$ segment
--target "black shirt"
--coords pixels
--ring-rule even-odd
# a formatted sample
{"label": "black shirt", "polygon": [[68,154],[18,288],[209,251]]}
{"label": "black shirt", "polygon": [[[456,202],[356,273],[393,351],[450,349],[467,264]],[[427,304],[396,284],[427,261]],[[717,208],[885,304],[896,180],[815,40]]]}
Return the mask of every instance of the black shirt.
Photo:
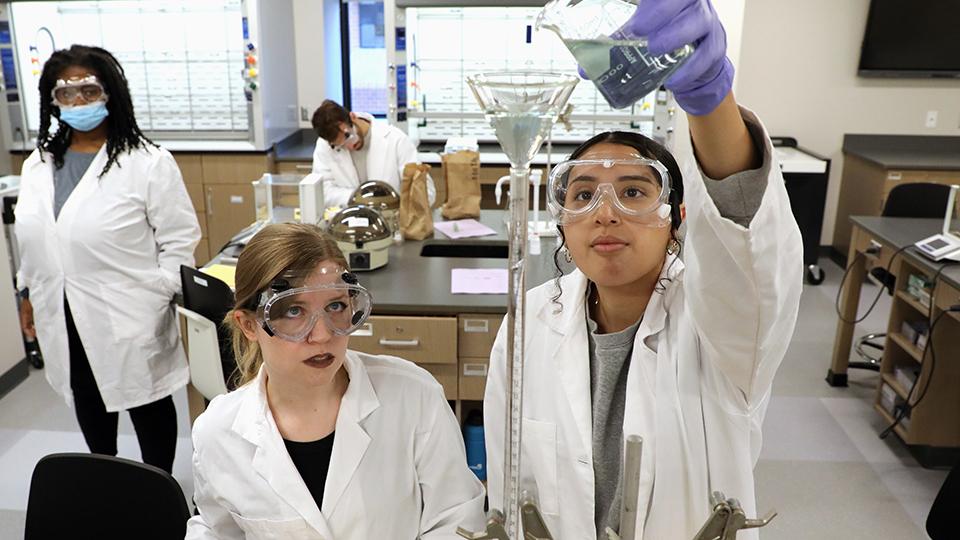
{"label": "black shirt", "polygon": [[316,503],[318,508],[322,508],[323,495],[333,447],[335,433],[332,433],[325,438],[310,442],[295,442],[284,439],[285,446],[296,468]]}

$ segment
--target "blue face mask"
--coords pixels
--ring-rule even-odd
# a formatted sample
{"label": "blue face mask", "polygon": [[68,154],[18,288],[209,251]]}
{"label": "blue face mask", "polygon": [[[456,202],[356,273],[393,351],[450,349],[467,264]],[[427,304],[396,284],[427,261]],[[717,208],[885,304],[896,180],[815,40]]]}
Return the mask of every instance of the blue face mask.
{"label": "blue face mask", "polygon": [[102,101],[98,101],[90,104],[70,107],[61,107],[59,119],[75,130],[83,132],[90,131],[100,125],[109,113],[106,107],[106,103]]}

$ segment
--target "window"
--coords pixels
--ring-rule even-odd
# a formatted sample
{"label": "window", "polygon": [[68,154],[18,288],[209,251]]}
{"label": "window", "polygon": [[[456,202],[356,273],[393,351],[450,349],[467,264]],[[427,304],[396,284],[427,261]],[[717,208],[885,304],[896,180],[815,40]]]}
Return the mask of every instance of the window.
{"label": "window", "polygon": [[15,2],[10,4],[17,49],[28,130],[35,136],[39,125],[39,99],[50,99],[37,94],[40,68],[53,51],[77,44],[102,46],[116,56],[126,73],[139,126],[153,136],[172,134],[182,139],[190,133],[210,139],[247,139],[249,132],[248,104],[243,89],[243,26],[240,0],[196,0]]}

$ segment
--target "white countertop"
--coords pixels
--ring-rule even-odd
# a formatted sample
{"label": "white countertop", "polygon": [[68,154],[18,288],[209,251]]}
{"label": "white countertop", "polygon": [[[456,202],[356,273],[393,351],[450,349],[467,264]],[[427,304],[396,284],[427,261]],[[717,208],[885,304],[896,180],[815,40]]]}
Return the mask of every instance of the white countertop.
{"label": "white countertop", "polygon": [[827,169],[827,162],[806,153],[793,147],[778,147],[774,149],[780,162],[782,172],[787,173],[824,173]]}
{"label": "white countertop", "polygon": [[[774,148],[784,173],[824,173],[827,168],[827,162],[792,147],[780,147]],[[485,152],[480,154],[481,165],[510,165],[509,161],[504,153]],[[437,152],[419,152],[418,157],[419,162],[437,165],[441,164],[441,154]],[[547,165],[547,153],[540,152],[533,160],[533,165]],[[567,158],[568,154],[564,153],[554,153],[551,159],[551,163],[557,163]]]}
{"label": "white countertop", "polygon": [[[496,152],[480,152],[480,159],[481,165],[498,165],[509,166],[510,162],[504,153]],[[420,152],[417,159],[422,163],[437,165],[441,164],[441,154],[437,152]],[[547,164],[547,155],[544,151],[536,155],[532,163],[534,165],[540,165],[542,166]],[[569,154],[555,152],[551,157],[551,163],[555,164],[566,159]]]}

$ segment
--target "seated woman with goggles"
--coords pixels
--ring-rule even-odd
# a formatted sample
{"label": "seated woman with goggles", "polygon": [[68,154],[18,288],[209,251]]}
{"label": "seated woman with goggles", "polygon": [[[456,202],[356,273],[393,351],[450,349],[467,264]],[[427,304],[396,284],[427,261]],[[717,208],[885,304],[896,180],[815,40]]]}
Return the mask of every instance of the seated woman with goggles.
{"label": "seated woman with goggles", "polygon": [[337,244],[314,226],[288,223],[267,226],[252,239],[239,258],[236,271],[236,308],[228,315],[242,384],[235,392],[217,397],[197,420],[193,431],[196,516],[189,521],[186,539],[277,538],[327,538],[455,539],[457,526],[480,527],[483,523],[483,487],[467,466],[460,430],[440,386],[430,374],[411,363],[395,357],[369,355],[348,350],[349,335],[362,325],[371,311],[371,296],[349,271]]}
{"label": "seated woman with goggles", "polygon": [[[695,536],[712,511],[710,496],[715,489],[740,500],[748,517],[756,516],[753,469],[759,455],[762,423],[775,373],[784,356],[796,322],[802,285],[802,243],[768,134],[754,113],[737,106],[731,91],[733,68],[726,56],[723,28],[707,0],[662,0],[640,4],[632,22],[636,35],[650,36],[649,45],[671,50],[685,43],[698,42],[696,54],[666,82],[687,114],[694,153],[684,174],[667,148],[638,133],[610,132],[595,136],[574,151],[570,160],[555,167],[548,180],[548,205],[556,219],[563,244],[554,257],[576,266],[569,274],[540,285],[526,294],[520,489],[535,493],[546,524],[556,539],[606,538],[605,529],[619,530],[622,496],[623,441],[632,434],[643,438],[638,500],[625,502],[636,509],[636,537],[659,540],[686,540]],[[502,508],[505,404],[507,391],[506,330],[503,326],[492,351],[484,403],[490,508]],[[755,531],[748,531],[737,538],[756,538]]]}

